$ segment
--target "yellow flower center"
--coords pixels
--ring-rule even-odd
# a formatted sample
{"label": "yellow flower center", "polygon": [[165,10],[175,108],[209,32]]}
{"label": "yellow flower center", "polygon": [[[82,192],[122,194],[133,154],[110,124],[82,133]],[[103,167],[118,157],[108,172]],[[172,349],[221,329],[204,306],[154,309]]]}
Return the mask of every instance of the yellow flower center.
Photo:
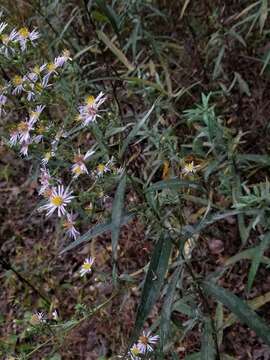
{"label": "yellow flower center", "polygon": [[55,64],[53,63],[49,63],[47,66],[47,70],[50,72],[55,70],[56,68]]}
{"label": "yellow flower center", "polygon": [[66,221],[63,223],[63,227],[66,229],[70,229],[74,226],[74,222],[70,221]]}
{"label": "yellow flower center", "polygon": [[147,345],[148,343],[148,337],[144,336],[140,336],[139,339],[139,340],[142,344]]}
{"label": "yellow flower center", "polygon": [[[45,130],[45,129],[44,125],[42,125],[40,124],[37,129],[37,133],[39,134],[43,134]],[[49,155],[50,157],[50,154]],[[45,156],[46,158],[46,155]]]}
{"label": "yellow flower center", "polygon": [[88,96],[86,99],[86,104],[90,106],[92,106],[93,105],[95,101],[95,97],[91,95],[92,96]]}
{"label": "yellow flower center", "polygon": [[194,170],[194,166],[193,163],[188,163],[190,164],[186,164],[185,167],[186,171],[191,172],[195,171]]}
{"label": "yellow flower center", "polygon": [[1,39],[3,43],[3,44],[7,45],[9,41],[9,36],[5,34],[3,34],[2,36],[1,34]]}
{"label": "yellow flower center", "polygon": [[79,113],[77,116],[76,114],[75,120],[76,122],[80,122],[82,119],[81,115]]}
{"label": "yellow flower center", "polygon": [[25,122],[20,122],[18,125],[18,131],[20,132],[24,132],[28,131],[29,127],[27,123]]}
{"label": "yellow flower center", "polygon": [[103,164],[99,164],[97,167],[97,169],[99,173],[103,173],[105,169],[105,165]]}
{"label": "yellow flower center", "polygon": [[35,111],[31,111],[30,116],[31,117],[38,117],[39,115],[39,113]]}
{"label": "yellow flower center", "polygon": [[42,84],[39,82],[40,83],[36,83],[35,86],[35,90],[39,92],[41,92],[43,88]]}
{"label": "yellow flower center", "polygon": [[24,27],[22,28],[18,31],[19,35],[25,39],[29,36],[29,31],[27,27]]}
{"label": "yellow flower center", "polygon": [[53,205],[57,207],[60,207],[64,202],[63,197],[58,195],[54,196],[51,199],[52,206]]}
{"label": "yellow flower center", "polygon": [[82,174],[82,170],[80,166],[78,166],[80,165],[76,166],[73,170],[74,173],[78,175]]}
{"label": "yellow flower center", "polygon": [[136,356],[140,354],[140,350],[136,347],[135,347],[131,349],[131,353]]}
{"label": "yellow flower center", "polygon": [[33,69],[33,72],[38,75],[39,73],[40,75],[40,69],[38,65],[35,65]]}
{"label": "yellow flower center", "polygon": [[82,266],[83,270],[89,271],[90,269],[91,271],[92,265],[93,264],[86,262],[88,263],[85,262]]}
{"label": "yellow flower center", "polygon": [[13,84],[16,86],[18,86],[22,84],[23,82],[23,78],[21,76],[17,75],[15,75],[12,80]]}

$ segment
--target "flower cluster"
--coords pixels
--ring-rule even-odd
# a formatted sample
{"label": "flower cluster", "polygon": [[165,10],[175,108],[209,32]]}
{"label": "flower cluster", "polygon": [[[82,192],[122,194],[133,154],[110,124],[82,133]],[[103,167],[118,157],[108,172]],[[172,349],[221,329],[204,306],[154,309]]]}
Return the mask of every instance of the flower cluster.
{"label": "flower cluster", "polygon": [[24,52],[27,48],[27,44],[32,43],[30,44],[35,45],[35,41],[41,36],[36,29],[30,31],[27,27],[23,27],[17,30],[15,28],[7,32],[6,29],[8,27],[8,23],[2,22],[0,24],[0,54],[4,55],[7,58],[14,55],[18,52]]}
{"label": "flower cluster", "polygon": [[153,351],[153,345],[157,344],[159,340],[159,336],[157,335],[152,336],[150,331],[143,331],[142,335],[139,338],[138,342],[134,344],[133,345],[130,349],[129,354],[131,359],[134,360],[140,360],[141,356]]}
{"label": "flower cluster", "polygon": [[11,131],[10,135],[9,144],[12,146],[19,144],[21,147],[20,153],[25,156],[28,155],[28,148],[30,144],[35,143],[39,143],[42,139],[42,135],[31,136],[30,131],[31,133],[34,129],[35,125],[39,118],[41,113],[45,107],[46,106],[40,105],[38,105],[35,109],[35,110],[30,112],[29,117],[28,119],[20,122],[16,127],[16,128]]}

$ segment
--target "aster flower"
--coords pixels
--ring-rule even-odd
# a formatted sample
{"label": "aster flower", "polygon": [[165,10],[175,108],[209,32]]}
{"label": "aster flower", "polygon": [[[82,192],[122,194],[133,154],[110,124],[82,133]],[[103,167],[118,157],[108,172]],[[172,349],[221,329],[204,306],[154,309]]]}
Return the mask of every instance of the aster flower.
{"label": "aster flower", "polygon": [[20,29],[19,28],[16,39],[18,40],[22,51],[24,51],[26,50],[27,42],[31,41],[32,45],[34,41],[40,37],[40,35],[36,30],[32,30],[31,33],[27,27],[24,27]]}
{"label": "aster flower", "polygon": [[33,325],[38,325],[42,323],[45,323],[46,321],[45,317],[45,313],[40,311],[35,312],[31,317],[30,322]]}
{"label": "aster flower", "polygon": [[12,80],[12,83],[14,87],[14,90],[12,92],[13,95],[17,95],[21,93],[24,89],[23,83],[24,85],[24,81],[23,77],[19,76],[20,75],[15,75]]}
{"label": "aster flower", "polygon": [[139,338],[138,343],[138,347],[143,354],[148,353],[146,352],[151,352],[153,351],[153,347],[150,345],[154,345],[159,341],[159,337],[158,335],[152,336],[150,331],[143,331],[142,337],[141,335]]}
{"label": "aster flower", "polygon": [[111,166],[112,166],[114,161],[113,156],[108,162],[104,164],[102,163],[98,164],[96,169],[95,172],[95,173],[97,177],[101,177],[106,173],[111,171]]}
{"label": "aster flower", "polygon": [[81,265],[80,275],[81,277],[88,273],[91,273],[92,271],[92,267],[94,262],[94,258],[90,257],[88,258],[86,258],[82,266]]}
{"label": "aster flower", "polygon": [[193,161],[189,163],[187,163],[183,166],[182,173],[185,175],[194,174],[196,170],[196,166],[195,168],[194,163]]}
{"label": "aster flower", "polygon": [[46,210],[47,212],[46,216],[51,216],[56,209],[59,217],[66,214],[66,207],[71,201],[74,197],[73,195],[72,197],[72,191],[69,191],[69,188],[64,189],[64,185],[60,185],[56,188],[55,186],[52,190],[52,192],[49,198],[48,203],[40,207],[40,210]]}
{"label": "aster flower", "polygon": [[48,151],[50,152],[46,152],[44,156],[41,161],[41,164],[44,166],[47,164],[53,155],[52,152]]}
{"label": "aster flower", "polygon": [[69,237],[73,237],[74,240],[76,240],[77,236],[81,234],[80,233],[75,227],[74,215],[70,214],[67,213],[67,215],[66,219],[63,224],[64,229],[65,227],[66,232]]}
{"label": "aster flower", "polygon": [[1,53],[6,57],[8,58],[9,56],[10,55],[14,53],[14,50],[10,45],[11,42],[16,42],[17,32],[14,28],[9,35],[5,34],[0,35],[0,39],[3,45],[1,46],[0,47],[0,53]]}
{"label": "aster flower", "polygon": [[79,106],[79,112],[84,125],[85,126],[89,125],[89,123],[96,121],[96,118],[101,116],[99,115],[98,114],[98,110],[101,105],[106,100],[106,96],[104,96],[103,92],[99,92],[101,93],[95,98],[94,96],[89,96],[87,97],[85,102],[83,105]]}
{"label": "aster flower", "polygon": [[27,121],[23,121],[19,123],[17,129],[19,133],[19,141],[22,145],[22,143],[30,140],[30,131],[34,129],[34,125],[36,120],[34,119],[30,119]]}
{"label": "aster flower", "polygon": [[35,123],[38,119],[42,111],[44,110],[45,106],[43,105],[38,105],[35,109],[34,111],[31,111],[29,120],[31,123]]}
{"label": "aster flower", "polygon": [[79,152],[74,158],[74,166],[73,164],[71,170],[74,175],[74,178],[76,178],[80,175],[84,173],[88,174],[88,172],[87,168],[85,164],[85,161],[88,161],[86,160],[96,152],[92,150],[87,151],[85,155],[84,156],[80,154],[80,149]]}
{"label": "aster flower", "polygon": [[45,89],[48,85],[48,83],[50,78],[52,74],[58,74],[57,71],[56,71],[59,66],[53,62],[54,63],[50,63],[46,65],[46,75],[44,77],[42,81],[42,85]]}
{"label": "aster flower", "polygon": [[133,345],[130,350],[129,353],[130,358],[133,360],[139,360],[142,358],[137,356],[141,354],[142,354],[138,344],[133,344]]}
{"label": "aster flower", "polygon": [[56,57],[54,61],[54,63],[56,66],[57,67],[62,67],[68,60],[72,60],[71,56],[70,58],[70,54],[69,50],[65,49],[60,56]]}

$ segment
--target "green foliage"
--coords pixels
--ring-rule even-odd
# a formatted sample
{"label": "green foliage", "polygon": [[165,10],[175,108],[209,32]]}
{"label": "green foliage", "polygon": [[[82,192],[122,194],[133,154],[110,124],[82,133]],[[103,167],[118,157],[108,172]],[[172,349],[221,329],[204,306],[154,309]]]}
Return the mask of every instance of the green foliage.
{"label": "green foliage", "polygon": [[[194,331],[202,335],[195,353],[185,348],[185,359],[231,359],[230,355],[223,352],[226,335],[223,330],[239,320],[255,332],[266,344],[270,345],[270,328],[255,311],[269,301],[268,297],[254,305],[245,301],[246,292],[237,295],[215,284],[230,272],[235,264],[250,263],[243,288],[251,295],[255,283],[261,279],[260,272],[270,265],[268,256],[270,223],[269,146],[260,138],[269,136],[263,94],[269,82],[270,53],[266,44],[269,34],[269,3],[263,0],[221,8],[215,1],[206,5],[186,0],[181,2],[102,0],[76,2],[70,1],[33,2],[25,22],[37,26],[43,36],[41,45],[30,46],[22,53],[17,42],[13,44],[13,56],[4,56],[5,44],[1,35],[0,68],[2,76],[0,94],[7,96],[6,114],[1,127],[6,152],[10,152],[10,137],[14,128],[18,130],[22,121],[39,104],[46,106],[33,132],[35,136],[42,135],[42,140],[30,143],[27,164],[31,169],[31,182],[36,182],[41,173],[41,160],[50,172],[49,191],[61,184],[73,190],[75,197],[66,207],[78,217],[70,222],[83,233],[67,243],[65,218],[58,222],[55,231],[55,253],[77,261],[81,254],[95,255],[95,246],[101,236],[106,255],[101,251],[96,256],[101,263],[108,261],[105,274],[97,268],[89,270],[87,279],[76,278],[76,286],[70,274],[79,264],[63,276],[64,290],[76,288],[76,306],[67,312],[70,319],[53,320],[51,316],[35,325],[30,324],[31,298],[20,305],[27,316],[19,321],[19,334],[8,334],[0,346],[1,356],[15,355],[28,360],[45,347],[47,359],[61,359],[65,338],[76,328],[100,312],[118,296],[117,315],[131,294],[138,305],[134,324],[129,338],[121,334],[121,347],[114,345],[121,356],[129,357],[130,348],[139,341],[143,330],[150,328],[160,335],[159,344],[152,344],[154,351],[140,357],[144,359],[178,359],[178,349]],[[44,76],[42,72],[38,74],[34,101],[28,98],[31,85],[26,76],[33,67],[53,61],[67,47],[73,59],[50,75],[51,86],[41,86]],[[27,264],[12,268],[5,260],[0,263],[6,271],[5,286],[12,287],[15,275],[40,298],[35,274],[20,278],[20,270],[27,272]],[[106,93],[106,100],[97,113],[96,121],[78,122],[79,106],[91,106],[83,99],[92,95],[96,98],[101,91]],[[135,221],[143,226],[144,243],[136,246],[136,239],[129,239],[129,233]],[[72,171],[76,157],[86,154],[89,149],[94,153],[81,163],[88,169],[77,176]],[[0,171],[0,180],[9,183],[16,172],[8,162]],[[14,95],[14,75],[24,76],[24,88],[21,95]],[[21,14],[8,4],[11,26],[21,21]],[[43,310],[51,314],[54,301],[50,300]],[[99,283],[112,290],[100,296]],[[25,143],[17,141],[13,149],[17,153]],[[45,194],[36,208],[47,203],[49,198]],[[125,259],[131,247],[136,257]],[[47,291],[50,297],[56,291],[53,286]],[[110,245],[106,243],[108,232],[112,234]],[[98,295],[93,302],[89,289]],[[211,248],[211,239],[221,246]],[[11,240],[16,250],[15,235]],[[107,355],[103,354],[98,358],[105,359]]]}

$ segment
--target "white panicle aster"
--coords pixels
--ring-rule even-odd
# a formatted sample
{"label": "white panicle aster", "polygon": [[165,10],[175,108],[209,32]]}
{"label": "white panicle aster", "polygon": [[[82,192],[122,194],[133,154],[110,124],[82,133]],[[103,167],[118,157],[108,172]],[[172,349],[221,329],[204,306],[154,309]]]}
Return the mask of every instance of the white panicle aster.
{"label": "white panicle aster", "polygon": [[30,322],[32,325],[38,325],[46,322],[46,320],[45,313],[41,311],[39,311],[35,312],[31,317]]}
{"label": "white panicle aster", "polygon": [[40,210],[46,210],[47,212],[46,216],[51,216],[56,209],[59,217],[66,214],[66,207],[71,201],[74,197],[73,195],[72,197],[72,191],[69,191],[69,188],[64,189],[64,185],[60,185],[56,188],[55,186],[52,190],[52,192],[49,198],[48,203],[40,207]]}
{"label": "white panicle aster", "polygon": [[74,178],[76,178],[80,175],[84,173],[88,174],[88,171],[86,166],[85,163],[88,159],[90,157],[96,152],[92,150],[87,151],[87,152],[84,156],[80,154],[80,149],[78,153],[74,158],[74,166],[73,164],[71,170],[74,175]]}
{"label": "white panicle aster", "polygon": [[33,44],[34,41],[40,37],[40,35],[36,30],[32,30],[31,33],[27,27],[22,27],[24,28],[19,29],[17,35],[16,39],[17,39],[20,45],[22,51],[25,51],[27,46],[27,42],[31,42]]}
{"label": "white panicle aster", "polygon": [[99,107],[103,104],[106,99],[106,97],[101,91],[100,93],[96,98],[93,96],[89,96],[87,97],[85,102],[83,105],[79,106],[79,113],[84,125],[85,126],[89,125],[89,123],[96,121],[96,118],[99,117],[98,112]]}
{"label": "white panicle aster", "polygon": [[129,352],[129,355],[132,360],[139,360],[142,358],[138,356],[138,355],[142,354],[140,349],[138,345],[139,344],[134,344],[131,348]]}
{"label": "white panicle aster", "polygon": [[154,345],[159,341],[159,337],[158,335],[154,336],[151,336],[151,332],[149,331],[143,331],[143,333],[141,337],[140,335],[138,342],[138,346],[141,352],[142,353],[144,354],[148,352],[152,352],[153,351],[153,347],[150,345]]}
{"label": "white panicle aster", "polygon": [[5,57],[10,58],[8,57],[14,53],[14,48],[12,47],[12,43],[18,41],[16,40],[17,34],[17,32],[14,28],[8,36],[8,34],[4,34],[0,35],[1,44],[3,44],[0,47],[0,53],[4,55]]}
{"label": "white panicle aster", "polygon": [[17,95],[21,93],[24,89],[24,81],[23,77],[19,76],[20,75],[15,75],[12,80],[12,83],[14,87],[14,90],[12,92],[13,95]]}
{"label": "white panicle aster", "polygon": [[60,56],[56,57],[54,61],[54,63],[56,66],[57,67],[62,67],[69,59],[71,62],[72,58],[70,57],[70,53],[69,50],[65,49]]}
{"label": "white panicle aster", "polygon": [[86,258],[82,266],[81,265],[80,275],[81,277],[88,273],[91,273],[92,271],[92,267],[94,262],[94,258],[90,257],[88,258]]}
{"label": "white panicle aster", "polygon": [[111,171],[111,167],[112,167],[114,162],[114,158],[112,157],[108,162],[104,164],[102,163],[98,164],[96,169],[94,173],[95,173],[95,174],[98,178],[103,176],[106,173]]}
{"label": "white panicle aster", "polygon": [[42,111],[44,110],[45,106],[43,105],[38,105],[35,109],[35,110],[30,112],[30,116],[29,120],[31,123],[35,123],[38,119]]}
{"label": "white panicle aster", "polygon": [[73,238],[75,241],[80,234],[80,232],[75,228],[75,224],[76,224],[74,220],[74,216],[71,214],[67,214],[67,217],[63,224],[63,226],[65,229],[68,236]]}
{"label": "white panicle aster", "polygon": [[185,175],[194,174],[196,171],[196,166],[194,166],[194,162],[193,161],[189,163],[185,163],[184,167],[183,165],[182,173]]}

